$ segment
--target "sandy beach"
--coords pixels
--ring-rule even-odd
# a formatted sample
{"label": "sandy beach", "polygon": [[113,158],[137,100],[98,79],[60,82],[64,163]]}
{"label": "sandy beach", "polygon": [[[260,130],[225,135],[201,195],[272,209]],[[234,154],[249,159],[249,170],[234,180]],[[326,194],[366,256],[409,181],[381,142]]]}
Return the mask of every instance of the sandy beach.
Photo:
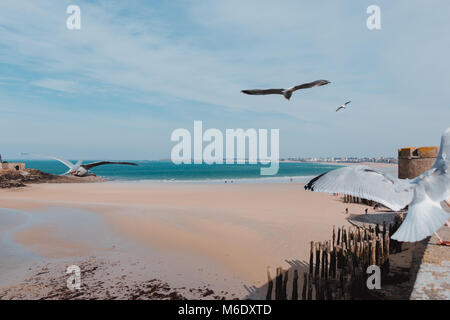
{"label": "sandy beach", "polygon": [[[4,216],[24,217],[17,224],[14,232],[9,232],[10,242],[39,259],[24,259],[19,267],[27,267],[31,273],[43,267],[56,266],[63,272],[66,265],[84,262],[87,258],[101,260],[110,270],[112,265],[119,265],[122,272],[129,274],[143,274],[138,277],[156,279],[166,282],[172,287],[191,288],[205,286],[216,292],[228,292],[227,298],[243,298],[249,295],[258,296],[257,289],[266,282],[266,266],[288,268],[290,261],[304,262],[308,259],[309,241],[321,241],[329,239],[333,225],[348,225],[345,213],[345,207],[353,214],[362,214],[365,207],[357,204],[343,204],[338,196],[304,191],[302,184],[293,183],[255,184],[208,184],[108,182],[87,184],[42,184],[0,191],[0,206]],[[0,277],[0,283],[5,293],[13,278],[19,282],[23,274],[11,265],[10,271],[5,269]],[[187,288],[184,296],[196,297]],[[143,266],[139,271],[135,265],[139,263]]]}

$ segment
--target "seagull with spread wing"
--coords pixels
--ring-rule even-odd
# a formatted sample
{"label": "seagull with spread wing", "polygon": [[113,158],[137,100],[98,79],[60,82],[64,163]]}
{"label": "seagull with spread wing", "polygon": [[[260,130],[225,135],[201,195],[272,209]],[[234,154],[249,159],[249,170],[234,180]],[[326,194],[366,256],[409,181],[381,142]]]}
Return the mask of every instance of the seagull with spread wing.
{"label": "seagull with spread wing", "polygon": [[286,89],[258,89],[242,90],[241,92],[245,94],[252,95],[263,95],[278,94],[283,95],[289,101],[293,93],[294,92],[298,90],[322,86],[329,84],[330,82],[326,80],[318,80],[312,82],[303,84]]}
{"label": "seagull with spread wing", "polygon": [[445,224],[449,226],[450,213],[449,209],[450,187],[450,127],[444,133],[441,140],[440,152],[433,167],[428,171],[414,179],[398,179],[379,170],[365,166],[354,166],[337,169],[323,174],[313,179],[304,186],[306,190],[331,193],[342,193],[378,202],[394,211],[398,211],[408,206],[408,212],[406,218],[392,238],[399,241],[408,242],[414,242],[419,241],[435,233],[441,245],[450,245],[450,241],[444,241],[435,232]]}
{"label": "seagull with spread wing", "polygon": [[336,112],[337,112],[343,109],[346,109],[346,106],[352,102],[350,101],[347,102],[342,105],[337,109],[336,108]]}
{"label": "seagull with spread wing", "polygon": [[37,155],[35,154],[22,153],[22,155],[30,155],[34,156],[47,158],[52,159],[59,161],[68,167],[69,169],[64,175],[68,174],[81,177],[87,176],[94,175],[90,170],[91,169],[98,166],[109,164],[130,165],[137,166],[137,163],[125,162],[104,161],[100,161],[86,164],[82,164],[83,160],[79,160],[76,164],[64,159],[52,156]]}

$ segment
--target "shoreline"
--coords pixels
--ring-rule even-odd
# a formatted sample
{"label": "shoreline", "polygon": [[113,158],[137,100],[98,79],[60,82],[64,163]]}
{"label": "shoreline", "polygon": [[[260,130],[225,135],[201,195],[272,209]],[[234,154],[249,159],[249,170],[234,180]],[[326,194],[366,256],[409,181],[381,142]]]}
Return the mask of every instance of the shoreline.
{"label": "shoreline", "polygon": [[[0,171],[0,189],[23,187],[33,184],[52,183],[89,183],[106,182],[129,183],[136,183],[151,184],[155,183],[202,184],[242,183],[240,184],[273,183],[287,183],[285,182],[306,183],[319,174],[307,175],[297,175],[242,177],[228,177],[204,179],[206,178],[190,179],[145,179],[133,177],[113,177],[91,176],[83,177],[54,175],[35,169],[27,169],[24,171]],[[366,165],[375,168],[385,169],[391,171],[397,168],[397,164],[368,162],[364,163],[318,162],[283,161],[279,163],[293,163],[318,164],[331,167],[340,167],[356,165]]]}

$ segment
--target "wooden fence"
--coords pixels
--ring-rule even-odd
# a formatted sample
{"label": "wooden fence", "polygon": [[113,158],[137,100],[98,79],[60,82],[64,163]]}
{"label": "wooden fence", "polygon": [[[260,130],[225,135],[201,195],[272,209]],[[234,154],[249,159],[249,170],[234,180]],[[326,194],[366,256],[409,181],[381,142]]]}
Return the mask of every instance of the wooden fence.
{"label": "wooden fence", "polygon": [[[280,267],[276,269],[275,279],[273,280],[269,269],[267,270],[268,280],[268,287],[266,299],[285,300],[289,299],[296,300],[335,300],[362,299],[368,296],[368,291],[366,283],[367,277],[366,270],[371,265],[380,266],[382,279],[386,277],[389,272],[389,262],[390,254],[401,251],[401,243],[389,238],[398,228],[402,221],[402,217],[398,214],[393,223],[387,227],[385,223],[381,227],[378,223],[375,227],[349,227],[333,228],[331,240],[323,242],[311,242],[309,265],[309,271],[303,273],[302,289],[298,286],[299,278],[298,270],[294,268],[291,275]],[[288,294],[288,281],[291,281],[292,292]]]}

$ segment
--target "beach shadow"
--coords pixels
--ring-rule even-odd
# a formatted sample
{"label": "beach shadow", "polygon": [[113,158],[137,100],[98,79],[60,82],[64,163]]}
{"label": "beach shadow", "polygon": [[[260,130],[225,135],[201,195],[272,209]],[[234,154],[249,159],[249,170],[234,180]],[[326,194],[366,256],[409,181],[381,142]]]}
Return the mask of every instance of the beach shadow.
{"label": "beach shadow", "polygon": [[395,217],[399,212],[389,211],[391,210],[381,211],[382,212],[363,214],[349,214],[347,220],[352,224],[359,227],[363,227],[363,225],[374,225],[379,224],[381,227],[383,224],[384,221],[387,226],[394,223]]}
{"label": "beach shadow", "polygon": [[413,290],[426,249],[429,244],[429,239],[427,239],[414,243],[402,243],[402,251],[391,255],[390,264],[391,262],[391,270],[387,276],[387,278],[382,281],[382,290],[377,293],[377,289],[373,294],[375,299],[392,300],[409,300]]}
{"label": "beach shadow", "polygon": [[[296,259],[294,260],[284,260],[290,267],[284,271],[288,273],[287,291],[287,299],[291,301],[293,288],[294,270],[297,270],[298,274],[298,288],[297,290],[299,299],[301,299],[304,280],[303,273],[308,273],[309,269],[309,263],[301,260]],[[244,300],[265,300],[267,295],[268,287],[268,282],[260,287],[243,285],[248,292],[247,296],[245,296]],[[273,281],[272,298],[274,301],[275,295],[276,267],[271,267],[270,270]],[[263,268],[260,272],[264,272]]]}

